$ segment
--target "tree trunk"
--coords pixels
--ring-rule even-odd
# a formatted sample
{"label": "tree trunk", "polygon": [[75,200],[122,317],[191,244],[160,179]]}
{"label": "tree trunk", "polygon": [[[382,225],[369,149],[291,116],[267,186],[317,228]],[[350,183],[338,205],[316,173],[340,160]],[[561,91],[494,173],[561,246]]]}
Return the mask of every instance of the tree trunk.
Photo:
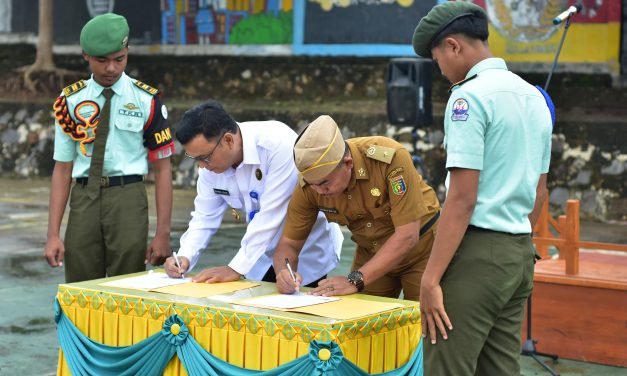
{"label": "tree trunk", "polygon": [[36,59],[33,68],[36,70],[51,70],[55,69],[53,58],[53,0],[39,0],[38,40],[36,54]]}

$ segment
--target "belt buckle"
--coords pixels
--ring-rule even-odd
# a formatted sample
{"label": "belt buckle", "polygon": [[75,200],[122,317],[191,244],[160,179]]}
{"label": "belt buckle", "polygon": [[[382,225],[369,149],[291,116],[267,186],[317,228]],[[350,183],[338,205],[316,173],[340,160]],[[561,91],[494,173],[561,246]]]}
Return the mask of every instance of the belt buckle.
{"label": "belt buckle", "polygon": [[100,183],[101,187],[105,187],[103,188],[109,187],[109,177],[107,176],[100,178]]}

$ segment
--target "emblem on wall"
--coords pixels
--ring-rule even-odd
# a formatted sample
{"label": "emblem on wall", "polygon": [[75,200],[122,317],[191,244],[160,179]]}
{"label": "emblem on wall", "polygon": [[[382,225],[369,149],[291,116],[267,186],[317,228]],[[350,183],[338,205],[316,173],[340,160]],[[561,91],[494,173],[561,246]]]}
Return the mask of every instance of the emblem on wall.
{"label": "emblem on wall", "polygon": [[103,14],[112,12],[115,4],[115,0],[86,0],[86,3],[90,17],[92,18]]}
{"label": "emblem on wall", "polygon": [[552,19],[563,10],[567,8],[568,4],[568,0],[539,0],[535,1],[523,0],[486,0],[486,6],[489,19],[492,24],[502,36],[520,42],[538,42],[546,40],[552,36],[558,29],[552,25]]}

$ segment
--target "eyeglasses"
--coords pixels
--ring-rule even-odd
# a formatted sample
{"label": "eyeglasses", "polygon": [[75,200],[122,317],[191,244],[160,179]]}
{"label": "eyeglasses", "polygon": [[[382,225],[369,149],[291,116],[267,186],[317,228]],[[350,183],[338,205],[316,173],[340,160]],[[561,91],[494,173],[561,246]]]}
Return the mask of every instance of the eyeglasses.
{"label": "eyeglasses", "polygon": [[195,157],[190,155],[186,152],[184,153],[185,157],[201,162],[208,163],[210,162],[213,155],[216,150],[220,144],[223,137],[226,132],[223,132],[219,137],[217,142],[212,151],[206,155],[200,156]]}

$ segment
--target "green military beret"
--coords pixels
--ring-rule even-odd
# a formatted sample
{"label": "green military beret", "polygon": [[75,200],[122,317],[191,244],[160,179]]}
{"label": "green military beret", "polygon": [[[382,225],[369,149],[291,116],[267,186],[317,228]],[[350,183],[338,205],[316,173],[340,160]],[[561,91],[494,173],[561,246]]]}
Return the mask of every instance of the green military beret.
{"label": "green military beret", "polygon": [[91,56],[104,56],[119,51],[128,46],[128,41],[129,29],[127,21],[123,16],[112,13],[107,13],[95,17],[85,24],[80,35],[80,44],[83,51]]}
{"label": "green military beret", "polygon": [[441,32],[456,20],[461,18],[470,16],[482,19],[487,20],[487,16],[483,8],[470,2],[454,1],[447,1],[432,8],[426,16],[421,19],[413,34],[413,48],[417,55],[429,58],[431,57],[431,45]]}

